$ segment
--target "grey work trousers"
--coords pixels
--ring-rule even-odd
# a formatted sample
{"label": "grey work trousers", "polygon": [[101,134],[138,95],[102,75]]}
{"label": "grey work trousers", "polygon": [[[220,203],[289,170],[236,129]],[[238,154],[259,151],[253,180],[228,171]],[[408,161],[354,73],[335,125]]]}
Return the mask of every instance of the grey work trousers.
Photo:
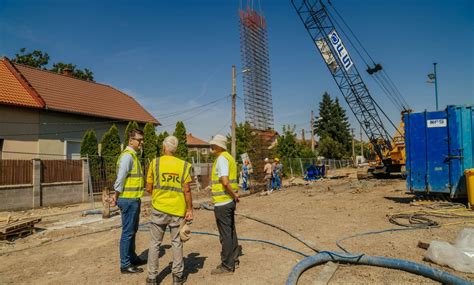
{"label": "grey work trousers", "polygon": [[152,209],[152,213],[150,227],[150,235],[151,235],[147,266],[148,270],[148,278],[152,279],[157,278],[159,265],[159,250],[167,226],[169,226],[171,235],[172,254],[173,256],[172,272],[175,276],[182,277],[184,269],[183,252],[183,243],[180,238],[179,231],[180,224],[183,218],[171,215]]}
{"label": "grey work trousers", "polygon": [[218,227],[221,246],[221,265],[227,269],[232,271],[235,269],[235,265],[239,262],[240,250],[238,242],[238,238],[236,233],[235,220],[235,214],[236,204],[233,200],[231,203],[225,205],[219,206],[215,206],[214,209],[217,227]]}

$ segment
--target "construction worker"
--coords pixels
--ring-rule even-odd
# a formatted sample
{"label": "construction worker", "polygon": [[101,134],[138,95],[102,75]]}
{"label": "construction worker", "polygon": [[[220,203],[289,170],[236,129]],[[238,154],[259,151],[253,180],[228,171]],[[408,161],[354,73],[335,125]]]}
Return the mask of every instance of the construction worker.
{"label": "construction worker", "polygon": [[273,171],[273,183],[272,189],[276,190],[280,190],[281,188],[281,184],[283,171],[283,167],[281,163],[280,162],[279,158],[274,158],[274,163],[272,167]]}
{"label": "construction worker", "polygon": [[146,280],[147,284],[159,284],[157,279],[159,263],[159,250],[167,225],[170,229],[173,259],[172,272],[174,285],[179,285],[185,283],[183,253],[183,242],[180,237],[180,225],[183,225],[185,221],[191,221],[193,217],[192,198],[189,184],[192,180],[190,173],[191,164],[174,156],[174,154],[178,146],[178,139],[174,136],[167,136],[163,142],[163,151],[164,155],[152,161],[148,169],[146,191],[152,194],[152,208],[150,228],[150,246],[148,256],[148,276]]}
{"label": "construction worker", "polygon": [[117,205],[121,209],[122,231],[120,242],[120,263],[121,273],[140,273],[144,270],[136,266],[143,265],[147,262],[139,258],[135,251],[135,239],[139,224],[139,220],[141,203],[141,198],[144,192],[144,176],[140,162],[136,153],[142,149],[143,141],[143,131],[135,129],[129,132],[129,138],[128,145],[121,154],[117,162],[117,178],[114,184],[115,195],[111,198],[111,206]]}
{"label": "construction worker", "polygon": [[235,269],[239,266],[239,257],[241,253],[241,249],[238,244],[235,223],[235,213],[236,205],[239,201],[239,195],[234,192],[238,190],[237,175],[237,166],[235,160],[226,150],[226,146],[227,140],[225,136],[219,134],[214,136],[210,143],[212,151],[218,156],[213,164],[211,176],[211,187],[216,223],[219,231],[221,247],[221,264],[211,271],[211,275],[220,274],[233,273]]}
{"label": "construction worker", "polygon": [[244,191],[248,191],[249,189],[249,161],[247,160],[245,160],[242,166],[241,174],[242,180],[242,188]]}
{"label": "construction worker", "polygon": [[273,171],[272,166],[269,159],[265,157],[264,162],[265,162],[264,169],[264,177],[266,185],[266,191],[269,191],[266,193],[272,193],[273,189],[272,180]]}

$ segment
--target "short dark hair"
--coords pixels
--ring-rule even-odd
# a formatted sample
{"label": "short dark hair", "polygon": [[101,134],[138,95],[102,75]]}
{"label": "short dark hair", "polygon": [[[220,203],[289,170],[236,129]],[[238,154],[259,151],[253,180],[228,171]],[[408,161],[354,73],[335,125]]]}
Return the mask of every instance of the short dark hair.
{"label": "short dark hair", "polygon": [[128,136],[129,134],[129,138],[133,138],[138,134],[142,136],[144,136],[144,134],[142,130],[136,129],[132,129],[134,130],[129,131]]}

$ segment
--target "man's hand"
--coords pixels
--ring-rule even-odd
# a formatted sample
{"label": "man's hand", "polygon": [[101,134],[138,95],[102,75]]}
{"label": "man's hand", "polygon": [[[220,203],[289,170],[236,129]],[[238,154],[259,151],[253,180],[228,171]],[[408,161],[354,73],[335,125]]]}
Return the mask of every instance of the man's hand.
{"label": "man's hand", "polygon": [[188,221],[194,220],[193,219],[193,210],[191,209],[187,209],[185,216],[185,220]]}
{"label": "man's hand", "polygon": [[110,202],[110,206],[113,207],[117,206],[116,205],[116,201],[117,203],[116,198],[114,194],[113,196],[109,198]]}
{"label": "man's hand", "polygon": [[240,195],[236,193],[234,193],[234,201],[238,203],[240,200]]}

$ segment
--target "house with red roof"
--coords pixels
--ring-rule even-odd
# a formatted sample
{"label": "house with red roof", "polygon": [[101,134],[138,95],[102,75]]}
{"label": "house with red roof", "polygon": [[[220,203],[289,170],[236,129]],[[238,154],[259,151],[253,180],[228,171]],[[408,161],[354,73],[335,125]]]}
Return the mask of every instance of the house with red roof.
{"label": "house with red roof", "polygon": [[63,159],[78,157],[82,138],[86,130],[94,128],[99,141],[105,132],[114,124],[118,127],[121,137],[129,121],[135,121],[141,125],[151,122],[156,126],[160,124],[151,114],[132,97],[111,86],[75,78],[68,74],[62,74],[14,63],[7,58],[0,58],[0,159],[14,159],[30,157]]}
{"label": "house with red roof", "polygon": [[196,161],[196,162],[200,162],[202,157],[203,158],[207,158],[210,153],[210,144],[207,142],[194,136],[190,133],[186,136],[188,150],[191,155],[191,156],[195,157]]}

